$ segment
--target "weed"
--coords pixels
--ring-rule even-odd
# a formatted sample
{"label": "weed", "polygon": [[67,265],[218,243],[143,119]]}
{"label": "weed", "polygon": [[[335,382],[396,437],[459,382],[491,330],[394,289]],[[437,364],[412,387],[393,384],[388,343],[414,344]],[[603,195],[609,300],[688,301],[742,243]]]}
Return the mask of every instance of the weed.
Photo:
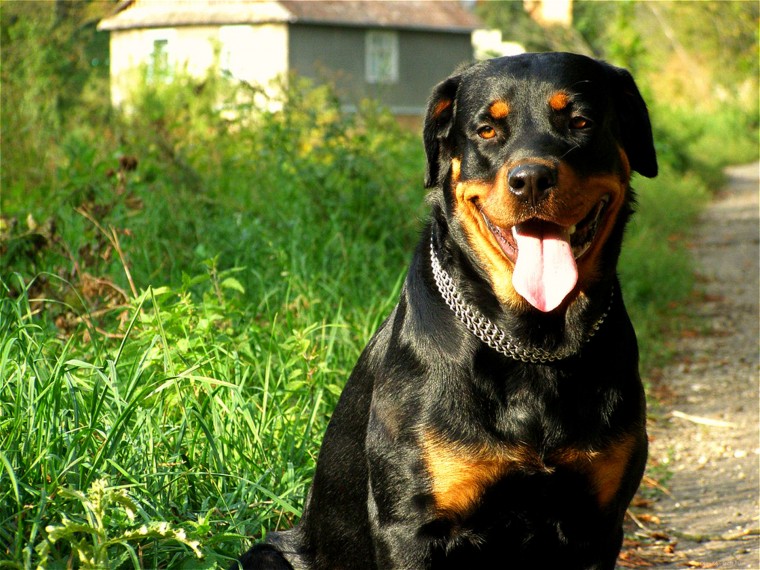
{"label": "weed", "polygon": [[[53,544],[67,543],[80,568],[101,570],[120,566],[130,561],[135,570],[143,567],[141,552],[132,545],[150,541],[175,541],[188,547],[198,559],[202,557],[198,541],[189,539],[184,529],[174,529],[170,523],[153,521],[133,528],[139,506],[128,494],[124,488],[111,488],[105,478],[93,482],[86,494],[66,488],[60,490],[61,497],[79,503],[83,512],[79,520],[73,520],[64,515],[59,525],[48,525],[45,529],[48,538],[35,549],[41,560],[47,560]],[[116,554],[117,550],[123,550],[122,555]],[[110,527],[117,528],[113,534]],[[77,509],[70,507],[69,513]]]}

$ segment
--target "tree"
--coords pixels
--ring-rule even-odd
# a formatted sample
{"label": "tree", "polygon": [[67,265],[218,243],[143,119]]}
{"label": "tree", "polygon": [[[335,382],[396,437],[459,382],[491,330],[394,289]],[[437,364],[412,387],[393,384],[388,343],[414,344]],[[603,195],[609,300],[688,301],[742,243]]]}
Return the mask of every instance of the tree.
{"label": "tree", "polygon": [[[0,40],[2,46],[0,70],[1,92],[0,126],[3,137],[0,183],[4,192],[23,192],[25,188],[35,187],[45,182],[61,159],[56,143],[67,126],[84,120],[92,122],[108,111],[108,36],[95,31],[97,22],[113,8],[113,3],[100,1],[77,2],[57,0],[55,4],[43,2],[4,2],[0,14]],[[13,144],[6,144],[13,136]]]}

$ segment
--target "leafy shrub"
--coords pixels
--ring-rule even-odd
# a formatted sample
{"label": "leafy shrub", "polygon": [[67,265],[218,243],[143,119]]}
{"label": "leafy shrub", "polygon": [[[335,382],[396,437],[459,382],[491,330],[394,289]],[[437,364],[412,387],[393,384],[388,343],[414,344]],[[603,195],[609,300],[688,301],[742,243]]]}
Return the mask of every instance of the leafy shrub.
{"label": "leafy shrub", "polygon": [[[23,204],[13,203],[2,230],[0,354],[0,446],[4,468],[0,473],[1,516],[0,551],[28,566],[41,562],[56,566],[72,559],[85,566],[107,558],[110,565],[175,565],[195,554],[178,536],[196,541],[207,566],[241,551],[240,539],[297,518],[324,425],[359,350],[392,306],[416,232],[421,193],[421,152],[412,138],[401,132],[384,112],[368,105],[355,115],[345,116],[326,90],[305,88],[285,101],[287,112],[239,115],[233,123],[199,105],[188,115],[179,93],[169,94],[179,106],[177,116],[135,115],[125,118],[123,146],[104,150],[87,131],[73,132],[65,139],[66,167],[59,170],[58,190],[51,200],[35,202],[34,215],[24,216]],[[118,490],[115,503],[93,515],[92,485]],[[125,496],[137,507],[125,512]]]}
{"label": "leafy shrub", "polygon": [[706,183],[712,192],[716,192],[724,181],[722,170],[726,165],[750,162],[758,158],[758,120],[757,111],[752,113],[735,106],[728,105],[719,110],[709,113],[700,113],[690,109],[661,107],[656,107],[653,112],[653,119],[657,134],[659,159],[666,165],[670,166],[683,173],[690,172],[695,173]]}
{"label": "leafy shrub", "polygon": [[644,371],[648,371],[654,365],[662,363],[667,354],[667,347],[663,340],[663,331],[672,330],[677,324],[678,307],[695,285],[693,262],[687,247],[694,220],[709,198],[710,194],[705,182],[692,172],[675,169],[667,161],[660,164],[660,173],[656,179],[635,178],[634,182],[637,198],[637,211],[627,229],[619,266],[619,270],[626,303],[639,340],[641,357]]}

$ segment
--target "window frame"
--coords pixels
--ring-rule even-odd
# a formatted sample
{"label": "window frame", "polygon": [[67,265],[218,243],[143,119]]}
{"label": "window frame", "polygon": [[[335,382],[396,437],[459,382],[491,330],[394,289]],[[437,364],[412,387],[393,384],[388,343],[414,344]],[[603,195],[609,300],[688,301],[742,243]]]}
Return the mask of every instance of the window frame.
{"label": "window frame", "polygon": [[399,33],[395,30],[373,29],[365,32],[365,78],[368,84],[389,85],[398,83],[400,62]]}

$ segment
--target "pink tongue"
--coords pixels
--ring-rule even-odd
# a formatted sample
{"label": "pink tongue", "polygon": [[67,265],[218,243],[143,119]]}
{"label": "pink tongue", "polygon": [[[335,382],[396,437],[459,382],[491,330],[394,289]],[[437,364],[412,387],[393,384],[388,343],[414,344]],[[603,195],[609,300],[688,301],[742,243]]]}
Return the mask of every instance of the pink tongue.
{"label": "pink tongue", "polygon": [[512,278],[513,285],[516,291],[538,310],[548,312],[557,307],[574,288],[578,277],[577,268],[566,230],[553,224],[537,222],[517,225],[513,229],[513,235],[517,243],[518,254]]}

